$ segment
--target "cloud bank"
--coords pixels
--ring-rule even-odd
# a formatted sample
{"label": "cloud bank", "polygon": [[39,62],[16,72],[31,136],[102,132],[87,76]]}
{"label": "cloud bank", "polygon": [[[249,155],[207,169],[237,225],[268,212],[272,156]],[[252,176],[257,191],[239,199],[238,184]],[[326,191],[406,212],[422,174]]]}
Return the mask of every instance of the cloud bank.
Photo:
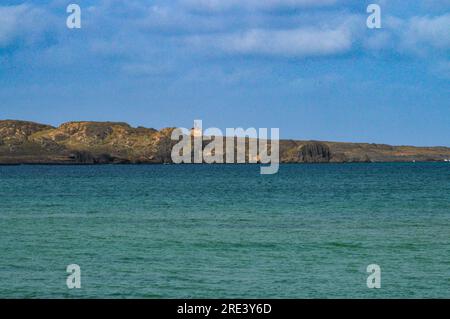
{"label": "cloud bank", "polygon": [[[445,62],[450,50],[450,14],[396,16],[391,12],[383,13],[383,30],[368,30],[365,24],[367,15],[364,6],[345,6],[346,1],[330,0],[273,0],[265,1],[253,0],[245,1],[231,0],[227,1],[211,0],[181,0],[170,3],[163,1],[122,1],[101,0],[92,2],[90,6],[82,7],[83,28],[79,37],[64,28],[65,8],[62,1],[54,1],[42,6],[35,0],[20,5],[0,6],[0,46],[4,54],[23,53],[31,50],[40,51],[51,61],[51,54],[71,53],[93,61],[106,58],[120,70],[127,70],[134,74],[160,74],[161,65],[176,65],[178,61],[215,56],[260,57],[276,59],[332,58],[347,55],[371,56],[378,54],[415,56],[419,58],[433,56],[441,63]],[[145,65],[146,72],[138,72],[136,65]],[[55,56],[54,61],[62,60],[61,56]]]}

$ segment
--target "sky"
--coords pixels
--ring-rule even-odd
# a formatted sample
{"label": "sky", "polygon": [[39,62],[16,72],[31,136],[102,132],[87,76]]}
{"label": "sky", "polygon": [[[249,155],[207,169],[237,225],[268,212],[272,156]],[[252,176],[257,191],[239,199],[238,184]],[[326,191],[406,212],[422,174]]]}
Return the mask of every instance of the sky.
{"label": "sky", "polygon": [[[1,0],[0,5],[0,119],[20,119],[55,125],[65,122],[82,120],[127,122],[132,125],[157,128],[170,127],[192,127],[195,119],[203,120],[203,127],[279,128],[281,138],[429,146],[450,146],[450,0],[193,0],[70,0],[41,0],[17,1]],[[380,4],[382,29],[370,29],[366,27],[367,7],[371,3]],[[81,29],[70,29],[66,27],[67,7],[71,2],[81,6]]]}

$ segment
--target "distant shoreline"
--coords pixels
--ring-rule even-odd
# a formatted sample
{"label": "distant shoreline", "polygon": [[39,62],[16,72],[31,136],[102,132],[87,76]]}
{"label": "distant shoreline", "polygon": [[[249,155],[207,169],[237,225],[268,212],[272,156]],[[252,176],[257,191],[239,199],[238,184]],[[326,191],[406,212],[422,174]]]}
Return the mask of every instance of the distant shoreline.
{"label": "distant shoreline", "polygon": [[[58,127],[32,122],[12,120],[0,120],[0,165],[91,165],[114,164],[171,164],[171,151],[175,142],[171,140],[171,134],[174,128],[157,129],[140,127],[135,128],[126,123],[120,122],[69,122],[63,124]],[[430,147],[396,146],[381,144],[333,142],[323,141],[280,140],[280,163],[284,164],[297,163],[342,163],[437,162],[450,161],[450,147]],[[228,137],[223,140],[225,144],[233,138]]]}
{"label": "distant shoreline", "polygon": [[[0,163],[0,167],[27,166],[48,166],[89,167],[112,166],[137,166],[135,167],[144,166],[259,166],[265,164],[257,163],[214,163],[210,164],[206,163],[202,163],[198,164],[194,163],[184,163],[180,164],[170,163],[98,163],[94,164],[86,163]],[[433,164],[446,163],[450,164],[449,162],[441,161],[423,161],[419,162],[399,161],[392,161],[388,162],[340,162],[318,163],[280,163],[280,165],[305,165],[303,166],[311,165],[315,166],[338,165],[365,165],[388,164]]]}

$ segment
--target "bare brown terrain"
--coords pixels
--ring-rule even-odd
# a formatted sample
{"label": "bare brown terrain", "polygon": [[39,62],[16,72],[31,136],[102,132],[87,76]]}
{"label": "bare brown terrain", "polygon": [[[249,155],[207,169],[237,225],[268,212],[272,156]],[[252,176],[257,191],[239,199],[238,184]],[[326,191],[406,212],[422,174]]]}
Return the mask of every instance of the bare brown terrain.
{"label": "bare brown terrain", "polygon": [[[0,164],[79,164],[150,163],[171,163],[171,150],[174,143],[170,138],[173,128],[167,128],[160,130],[142,127],[134,128],[125,123],[107,122],[73,122],[65,123],[57,127],[25,121],[5,120],[0,122]],[[280,158],[282,163],[336,163],[359,162],[411,162],[444,161],[450,159],[450,148],[444,147],[429,147],[395,146],[379,144],[327,142],[291,140],[281,140],[280,145]]]}

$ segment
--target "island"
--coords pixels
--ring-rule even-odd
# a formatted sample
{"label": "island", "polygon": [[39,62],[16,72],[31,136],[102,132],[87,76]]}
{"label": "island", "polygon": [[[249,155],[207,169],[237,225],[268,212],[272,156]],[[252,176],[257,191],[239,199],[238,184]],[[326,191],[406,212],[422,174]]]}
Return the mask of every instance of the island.
{"label": "island", "polygon": [[[126,123],[116,122],[95,122],[85,121],[64,123],[58,127],[26,121],[12,120],[0,120],[0,165],[35,164],[166,164],[171,163],[171,150],[176,141],[171,141],[171,134],[174,128],[166,128],[159,130],[142,127],[133,127]],[[358,163],[381,162],[448,162],[450,158],[450,147],[430,147],[396,146],[381,144],[333,142],[325,141],[281,140],[279,148],[281,163]]]}

